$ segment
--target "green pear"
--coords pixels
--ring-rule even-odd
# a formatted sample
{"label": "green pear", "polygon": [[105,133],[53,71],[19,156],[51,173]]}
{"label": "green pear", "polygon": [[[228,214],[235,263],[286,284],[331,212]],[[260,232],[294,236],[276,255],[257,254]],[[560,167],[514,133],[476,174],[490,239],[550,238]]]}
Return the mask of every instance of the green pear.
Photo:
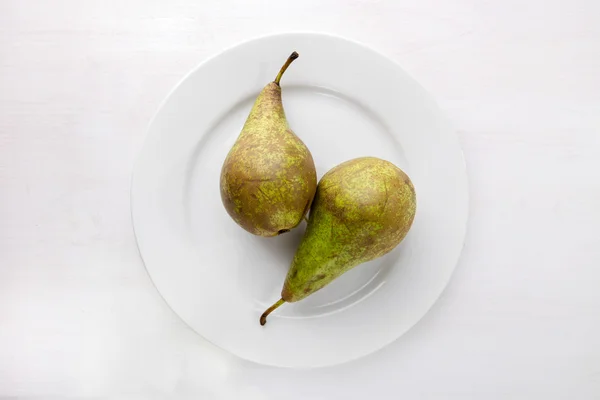
{"label": "green pear", "polygon": [[238,138],[226,157],[221,171],[220,188],[222,201],[228,213],[236,223],[249,232],[256,235],[270,237],[286,232],[297,226],[307,213],[315,193],[317,182],[315,166],[311,153],[303,142],[290,128],[284,112],[281,94],[280,80],[287,67],[298,57],[298,53],[293,52],[281,69],[275,80],[265,86],[258,96]]}
{"label": "green pear", "polygon": [[324,175],[318,185],[315,198],[312,204],[307,229],[291,264],[281,294],[282,298],[265,312],[260,319],[261,326],[265,324],[267,315],[285,302],[296,302],[319,290],[341,275],[355,266],[382,256],[392,250],[404,239],[412,224],[416,210],[416,197],[414,187],[408,176],[399,168],[387,161],[372,157],[365,157],[351,160],[338,165]]}

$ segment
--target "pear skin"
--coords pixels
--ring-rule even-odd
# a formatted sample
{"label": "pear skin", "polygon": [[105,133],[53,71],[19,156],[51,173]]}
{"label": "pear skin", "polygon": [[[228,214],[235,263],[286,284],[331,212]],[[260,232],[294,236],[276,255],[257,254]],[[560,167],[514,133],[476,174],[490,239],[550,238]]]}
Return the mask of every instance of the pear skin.
{"label": "pear skin", "polygon": [[247,231],[256,235],[270,237],[289,231],[298,225],[307,213],[315,193],[317,183],[315,166],[311,153],[299,137],[290,129],[284,111],[279,80],[289,65],[299,55],[294,51],[282,68],[274,82],[267,84],[257,97],[241,132],[226,158],[221,171],[220,187],[222,201],[228,213],[235,222]]}
{"label": "pear skin", "polygon": [[416,196],[414,187],[408,176],[399,168],[387,161],[372,157],[365,157],[351,160],[338,165],[324,175],[318,185],[315,198],[312,204],[307,229],[291,264],[281,294],[282,298],[262,315],[260,321],[263,326],[267,315],[285,302],[295,302],[301,300],[322,288],[341,275],[359,264],[381,257],[395,248],[406,236],[414,219],[416,211]]}

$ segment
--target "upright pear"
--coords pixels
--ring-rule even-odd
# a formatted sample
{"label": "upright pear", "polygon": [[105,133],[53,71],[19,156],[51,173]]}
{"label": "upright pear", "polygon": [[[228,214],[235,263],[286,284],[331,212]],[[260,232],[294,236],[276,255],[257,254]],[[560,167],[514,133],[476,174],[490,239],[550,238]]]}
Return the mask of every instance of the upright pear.
{"label": "upright pear", "polygon": [[408,176],[399,168],[387,161],[372,157],[365,157],[351,160],[338,165],[324,175],[319,183],[311,209],[307,229],[290,267],[281,294],[281,299],[266,311],[260,318],[261,325],[265,325],[267,315],[285,302],[296,302],[319,290],[344,273],[357,265],[380,257],[394,249],[404,238],[412,225],[416,210],[416,198],[414,186]]}
{"label": "upright pear", "polygon": [[284,72],[294,59],[298,58],[298,53],[293,52],[281,69],[275,80],[265,86],[258,96],[239,136],[227,156],[222,167],[220,185],[222,201],[228,213],[236,223],[249,232],[257,235],[269,237],[289,231],[301,222],[308,210],[315,193],[317,183],[315,166],[311,153],[303,142],[290,128],[284,112],[281,94],[280,80]]}

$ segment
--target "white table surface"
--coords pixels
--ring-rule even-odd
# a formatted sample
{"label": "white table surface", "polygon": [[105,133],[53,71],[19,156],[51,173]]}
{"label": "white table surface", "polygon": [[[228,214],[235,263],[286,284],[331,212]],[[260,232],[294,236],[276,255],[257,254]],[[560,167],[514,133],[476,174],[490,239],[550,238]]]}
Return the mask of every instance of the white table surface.
{"label": "white table surface", "polygon": [[[0,0],[0,396],[55,398],[74,397],[228,399],[600,399],[600,22],[600,3],[596,0],[386,0],[224,1],[174,0],[168,1]],[[458,128],[470,176],[471,214],[464,252],[449,286],[430,313],[406,335],[383,350],[359,361],[331,368],[300,371],[269,368],[244,362],[215,348],[187,328],[164,303],[148,277],[137,250],[129,210],[130,173],[145,136],[145,128],[162,100],[183,75],[207,57],[248,38],[290,30],[325,31],[361,41],[393,58],[430,91]]]}

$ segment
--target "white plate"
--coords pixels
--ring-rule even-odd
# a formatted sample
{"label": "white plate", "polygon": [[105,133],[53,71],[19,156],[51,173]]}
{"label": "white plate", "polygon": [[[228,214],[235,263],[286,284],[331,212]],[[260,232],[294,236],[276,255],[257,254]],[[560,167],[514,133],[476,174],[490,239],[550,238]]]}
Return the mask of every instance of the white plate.
{"label": "white plate", "polygon": [[[135,167],[132,185],[132,215],[139,247],[150,276],[167,303],[195,331],[218,346],[242,358],[264,364],[289,367],[314,367],[341,363],[367,355],[387,345],[407,331],[427,312],[447,284],[462,249],[468,211],[467,177],[458,139],[430,96],[395,63],[362,45],[329,35],[297,33],[265,37],[238,45],[201,64],[172,91],[150,125],[148,138]],[[304,230],[304,224],[292,232],[275,238],[256,238],[236,225],[229,217],[221,203],[218,178],[224,158],[237,137],[254,100],[264,85],[273,80],[283,62],[294,49],[301,54],[282,78],[283,103],[290,125],[312,152],[319,177],[338,163],[358,156],[375,156],[392,161],[408,173],[416,186],[418,207],[415,222],[405,241],[389,255],[356,268],[300,303],[286,304],[272,314],[266,327],[259,326],[259,315],[278,298],[291,258]]]}

